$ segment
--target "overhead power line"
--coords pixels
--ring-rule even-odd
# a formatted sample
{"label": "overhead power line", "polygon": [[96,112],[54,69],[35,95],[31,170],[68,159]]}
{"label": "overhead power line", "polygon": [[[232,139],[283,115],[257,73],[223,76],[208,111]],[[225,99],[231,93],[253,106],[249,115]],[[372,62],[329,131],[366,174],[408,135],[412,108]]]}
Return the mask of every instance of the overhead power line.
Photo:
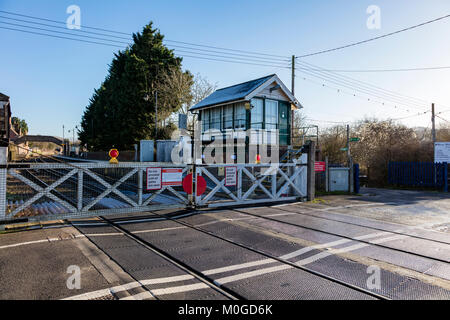
{"label": "overhead power line", "polygon": [[367,98],[367,96],[363,96],[359,94],[345,90],[341,88],[335,87],[318,82],[307,78],[302,76],[301,78],[306,81],[313,83],[324,88],[327,88],[332,90],[337,93],[341,93],[357,98],[366,102],[368,102],[384,107],[394,107],[394,109],[401,109],[406,110],[406,112],[410,113],[410,110],[404,107],[395,104],[389,103],[375,99],[371,98]]}
{"label": "overhead power line", "polygon": [[[185,57],[201,59],[213,61],[218,61],[222,62],[243,64],[248,65],[253,65],[271,67],[291,69],[287,62],[285,65],[279,64],[268,64],[271,62],[263,63],[267,61],[228,56],[216,55],[182,50],[176,49],[172,49],[178,52],[180,52],[179,56]],[[87,40],[64,36],[56,35],[52,34],[20,29],[0,26],[0,29],[4,29],[14,31],[25,33],[50,37],[55,38],[75,41],[106,46],[123,49],[125,47],[125,43],[121,46],[117,44],[108,43],[96,41]],[[57,31],[41,28],[31,27],[35,30],[57,33],[58,34],[71,35],[70,33]],[[107,39],[101,38],[82,35],[72,35],[74,36],[78,37],[91,39],[105,41],[112,41]],[[226,58],[222,59],[211,58],[212,57]],[[18,25],[21,27],[29,28],[30,27]],[[185,55],[184,52],[190,53]],[[1,20],[0,23],[5,24]]]}
{"label": "overhead power line", "polygon": [[[339,90],[345,92],[342,88],[349,89],[355,93],[348,93],[356,97],[362,97],[356,94],[357,93],[362,94],[366,96],[365,100],[374,101],[384,106],[384,105],[388,106],[390,105],[395,108],[399,108],[407,110],[407,112],[410,112],[410,109],[414,108],[410,104],[388,97],[380,95],[375,92],[362,88],[356,87],[328,77],[324,77],[323,75],[314,73],[307,71],[303,71],[304,74],[320,79],[338,86],[342,89],[336,88],[333,89]],[[376,99],[380,99],[386,102],[379,101]],[[323,83],[322,86],[326,86]]]}
{"label": "overhead power line", "polygon": [[443,117],[436,115],[436,117],[440,119],[446,121],[444,122],[450,123],[450,121],[443,118]]}
{"label": "overhead power line", "polygon": [[[425,67],[411,68],[389,69],[364,69],[356,70],[358,69],[353,70],[339,69],[323,69],[323,71],[331,72],[346,73],[371,73],[392,72],[400,72],[421,71],[428,71],[437,70],[450,69],[450,66],[439,66],[437,67]],[[297,70],[301,70],[304,68],[297,68]],[[321,70],[315,69],[313,70],[315,71],[319,71]]]}
{"label": "overhead power line", "polygon": [[427,108],[430,103],[428,101],[421,99],[402,94],[394,91],[385,89],[375,85],[343,75],[330,71],[316,65],[300,60],[298,62],[301,66],[300,70],[305,72],[305,70],[328,77],[334,80],[343,82],[354,86],[360,88],[373,91],[384,96],[385,96],[411,104],[422,107],[425,105]]}
{"label": "overhead power line", "polygon": [[373,41],[391,36],[397,34],[414,29],[433,23],[450,17],[450,14],[431,20],[412,26],[399,30],[379,36],[361,41],[356,42],[341,46],[325,50],[323,50],[311,53],[298,56],[299,58],[303,58],[317,55],[331,52],[359,45]]}
{"label": "overhead power line", "polygon": [[[232,52],[237,52],[269,57],[278,58],[277,61],[281,59],[285,60],[290,58],[287,56],[265,53],[253,51],[249,51],[237,49],[233,49],[215,46],[206,45],[187,42],[167,39],[164,39],[165,42],[180,44],[195,46],[196,47],[222,50]],[[2,10],[0,10],[0,14],[1,13],[14,16],[22,17],[30,19],[50,22],[63,25],[66,25],[66,22],[58,21],[50,19],[42,18],[34,16],[21,14],[16,13]],[[124,32],[95,27],[84,25],[73,25],[86,29],[101,31],[111,33],[111,35],[105,35],[103,36],[114,37],[113,34],[125,35],[131,37],[132,34]],[[121,38],[125,40],[122,36]]]}
{"label": "overhead power line", "polygon": [[123,48],[121,46],[106,43],[102,43],[98,42],[85,40],[72,38],[68,37],[53,35],[30,31],[26,30],[22,30],[13,28],[5,27],[0,26],[0,29],[4,29],[8,30],[15,31],[32,34],[46,36],[56,38],[69,40],[87,43],[101,45],[119,48]]}
{"label": "overhead power line", "polygon": [[[79,37],[97,40],[106,41],[127,45],[129,45],[129,42],[120,41],[116,40],[111,40],[103,38],[98,37],[94,37],[82,34],[76,34],[69,32],[58,31],[49,29],[26,25],[6,22],[0,20],[0,24],[4,24],[10,26],[18,27],[35,30],[57,33],[58,34],[69,35],[75,37]],[[217,57],[231,59],[237,60],[235,59],[241,60],[241,62],[245,62],[245,61],[266,63],[275,63],[272,61],[266,61],[265,58],[261,59],[256,57],[250,59],[245,57],[253,57],[246,55],[236,55],[231,56],[211,54],[210,53],[206,54],[202,52],[188,51],[184,50],[180,50],[175,48],[174,50],[181,53],[196,54],[201,54],[205,56]],[[181,46],[180,48],[184,48],[194,50],[200,50],[198,49]],[[280,65],[275,65],[271,64],[266,66],[281,67]],[[214,52],[219,53],[221,52],[215,51],[206,50],[206,52]],[[171,46],[169,47],[179,47],[177,46]],[[283,61],[286,63],[289,61]],[[287,68],[289,66],[284,66]]]}

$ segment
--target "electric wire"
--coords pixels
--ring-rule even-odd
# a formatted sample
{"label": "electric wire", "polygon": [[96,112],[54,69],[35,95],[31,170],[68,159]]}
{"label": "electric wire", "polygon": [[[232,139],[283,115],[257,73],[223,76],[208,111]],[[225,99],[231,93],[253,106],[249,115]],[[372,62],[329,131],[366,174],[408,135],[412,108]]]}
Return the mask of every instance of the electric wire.
{"label": "electric wire", "polygon": [[431,20],[415,25],[405,28],[392,32],[379,36],[364,40],[333,48],[319,51],[301,55],[297,56],[300,58],[309,57],[318,55],[344,49],[347,48],[352,47],[373,41],[391,36],[397,34],[414,29],[433,23],[450,17],[450,13],[449,15],[442,16],[435,19]]}

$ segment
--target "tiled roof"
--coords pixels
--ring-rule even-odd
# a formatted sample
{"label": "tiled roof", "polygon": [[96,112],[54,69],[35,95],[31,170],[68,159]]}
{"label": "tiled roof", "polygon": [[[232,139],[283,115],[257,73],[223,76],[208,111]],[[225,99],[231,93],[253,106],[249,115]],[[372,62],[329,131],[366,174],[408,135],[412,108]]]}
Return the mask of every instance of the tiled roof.
{"label": "tiled roof", "polygon": [[199,103],[190,108],[191,111],[200,109],[219,104],[236,101],[240,100],[244,98],[275,75],[273,74],[265,77],[249,81],[239,84],[224,88],[218,90]]}

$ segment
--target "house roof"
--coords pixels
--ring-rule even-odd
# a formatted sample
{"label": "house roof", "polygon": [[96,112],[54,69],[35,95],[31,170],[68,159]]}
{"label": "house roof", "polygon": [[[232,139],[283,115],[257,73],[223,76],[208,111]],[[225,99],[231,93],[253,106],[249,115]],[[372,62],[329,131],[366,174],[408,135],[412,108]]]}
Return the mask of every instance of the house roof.
{"label": "house roof", "polygon": [[7,96],[1,93],[0,94],[0,101],[9,101],[10,98]]}
{"label": "house roof", "polygon": [[[190,111],[198,110],[212,106],[221,104],[235,102],[233,101],[247,100],[250,95],[255,91],[266,83],[273,80],[278,82],[282,84],[276,74],[271,75],[267,76],[235,85],[217,90],[212,94],[197,104],[190,108]],[[300,105],[286,87],[282,85],[283,90],[288,92],[285,93],[297,104],[301,107]]]}

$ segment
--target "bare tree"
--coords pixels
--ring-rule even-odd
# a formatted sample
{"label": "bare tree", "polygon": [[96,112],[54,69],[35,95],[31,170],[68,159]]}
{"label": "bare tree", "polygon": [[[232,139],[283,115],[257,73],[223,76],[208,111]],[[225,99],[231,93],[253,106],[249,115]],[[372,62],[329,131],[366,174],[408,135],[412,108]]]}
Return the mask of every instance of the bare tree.
{"label": "bare tree", "polygon": [[188,114],[188,127],[189,129],[193,130],[198,119],[196,115],[190,112],[188,113],[189,108],[197,104],[206,98],[214,92],[217,88],[217,84],[213,84],[209,82],[206,78],[202,77],[198,72],[194,78],[193,84],[191,88],[191,93],[192,99],[189,105],[186,110],[185,114]]}
{"label": "bare tree", "polygon": [[185,113],[193,98],[191,92],[191,88],[193,84],[193,77],[191,73],[187,71],[183,72],[178,69],[173,67],[166,72],[162,74],[161,78],[156,87],[159,99],[158,102],[158,118],[164,121],[169,118],[173,118],[176,113]]}

